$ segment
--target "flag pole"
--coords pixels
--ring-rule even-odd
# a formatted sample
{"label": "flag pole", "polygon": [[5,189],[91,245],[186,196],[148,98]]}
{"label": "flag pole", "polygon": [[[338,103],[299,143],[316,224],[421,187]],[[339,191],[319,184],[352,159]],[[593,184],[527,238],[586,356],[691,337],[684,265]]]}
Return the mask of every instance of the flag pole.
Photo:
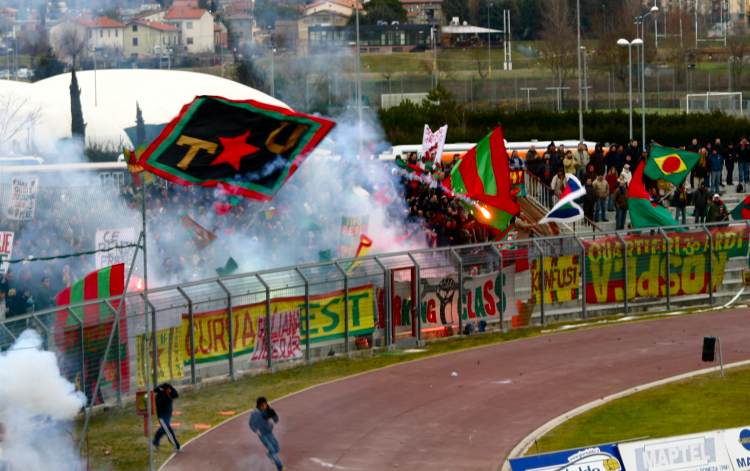
{"label": "flag pole", "polygon": [[[147,252],[147,232],[146,209],[146,184],[144,179],[141,183],[141,217],[142,229],[141,233],[143,266],[143,289],[144,311],[144,336],[145,344],[148,345],[149,321],[148,309],[149,305],[148,298],[148,275]],[[149,354],[144,354],[144,363],[146,366],[145,377],[146,393],[146,405],[147,413],[146,436],[148,452],[149,471],[153,471],[153,448],[150,443],[152,432],[152,403],[151,396],[152,392],[151,381],[151,375],[148,371],[148,366]],[[155,337],[150,340],[155,343]]]}

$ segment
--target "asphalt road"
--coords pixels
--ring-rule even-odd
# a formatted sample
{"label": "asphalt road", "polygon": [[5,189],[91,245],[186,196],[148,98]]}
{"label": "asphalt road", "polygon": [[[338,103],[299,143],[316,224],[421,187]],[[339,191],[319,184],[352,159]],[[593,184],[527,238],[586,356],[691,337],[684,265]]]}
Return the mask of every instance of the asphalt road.
{"label": "asphalt road", "polygon": [[[272,403],[282,419],[277,429],[286,470],[496,470],[515,444],[543,423],[584,403],[645,383],[710,366],[700,361],[703,335],[721,335],[725,363],[750,359],[750,309],[684,316],[545,335],[403,364],[314,388]],[[171,471],[214,470],[274,470],[256,438],[249,430],[245,413],[191,442],[163,468]],[[264,393],[248,391],[248,398]]]}

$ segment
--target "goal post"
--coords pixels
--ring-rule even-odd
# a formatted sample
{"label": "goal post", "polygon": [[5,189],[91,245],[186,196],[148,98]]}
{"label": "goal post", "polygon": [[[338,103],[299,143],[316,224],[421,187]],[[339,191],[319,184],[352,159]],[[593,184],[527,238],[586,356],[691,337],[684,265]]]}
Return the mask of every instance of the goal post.
{"label": "goal post", "polygon": [[729,114],[743,114],[743,96],[742,92],[708,92],[702,93],[686,94],[685,103],[685,109],[687,113],[709,113],[715,111],[720,111]]}

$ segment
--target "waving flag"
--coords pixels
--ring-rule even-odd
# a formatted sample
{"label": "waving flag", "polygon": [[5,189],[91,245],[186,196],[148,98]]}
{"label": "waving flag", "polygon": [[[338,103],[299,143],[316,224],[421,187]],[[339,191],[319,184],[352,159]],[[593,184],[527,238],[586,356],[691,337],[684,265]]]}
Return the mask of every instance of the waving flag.
{"label": "waving flag", "polygon": [[441,161],[443,150],[447,135],[448,126],[444,125],[434,132],[432,132],[430,126],[425,123],[423,134],[423,139],[421,149],[423,155],[427,156],[429,161]]}
{"label": "waving flag", "polygon": [[518,202],[511,194],[510,172],[508,154],[504,144],[502,129],[498,127],[485,137],[473,148],[467,152],[451,172],[449,184],[453,192],[465,196],[482,204],[484,220],[494,227],[501,231],[508,228],[513,217],[519,213],[520,209]]}
{"label": "waving flag", "polygon": [[628,208],[630,213],[631,224],[633,228],[642,228],[668,226],[675,226],[679,224],[674,218],[667,208],[651,201],[650,196],[643,181],[644,168],[645,164],[639,163],[633,175],[627,193]]}
{"label": "waving flag", "polygon": [[138,163],[145,169],[170,181],[184,185],[219,186],[229,193],[261,200],[270,200],[276,192],[296,171],[310,152],[315,148],[334,126],[332,121],[251,100],[239,101],[209,96],[199,96],[183,107],[181,111],[148,147]]}
{"label": "waving flag", "polygon": [[730,214],[734,220],[745,220],[750,219],[750,195],[748,195],[732,210]]}
{"label": "waving flag", "polygon": [[558,202],[553,207],[537,224],[542,224],[552,222],[574,222],[584,218],[584,213],[581,207],[574,201],[585,195],[586,191],[577,178],[571,174],[567,174],[565,187]]}
{"label": "waving flag", "polygon": [[677,186],[683,182],[689,173],[699,160],[700,156],[696,153],[673,148],[666,147],[653,143],[645,169],[645,175],[654,180],[663,179]]}

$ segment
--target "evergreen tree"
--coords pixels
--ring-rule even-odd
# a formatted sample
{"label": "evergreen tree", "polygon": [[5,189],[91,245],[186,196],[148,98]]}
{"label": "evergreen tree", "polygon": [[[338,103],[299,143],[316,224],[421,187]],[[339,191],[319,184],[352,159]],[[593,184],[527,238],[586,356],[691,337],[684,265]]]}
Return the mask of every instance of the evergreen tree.
{"label": "evergreen tree", "polygon": [[85,126],[82,109],[80,98],[80,93],[81,91],[78,85],[75,69],[72,69],[70,89],[71,105],[71,133],[73,138],[79,138],[85,145]]}
{"label": "evergreen tree", "polygon": [[37,58],[34,63],[34,80],[40,80],[63,73],[64,69],[64,64],[57,59],[51,47],[48,47],[46,52]]}
{"label": "evergreen tree", "polygon": [[146,134],[145,123],[143,119],[142,112],[137,101],[136,106],[136,139],[135,146],[136,150],[144,146],[146,138]]}

